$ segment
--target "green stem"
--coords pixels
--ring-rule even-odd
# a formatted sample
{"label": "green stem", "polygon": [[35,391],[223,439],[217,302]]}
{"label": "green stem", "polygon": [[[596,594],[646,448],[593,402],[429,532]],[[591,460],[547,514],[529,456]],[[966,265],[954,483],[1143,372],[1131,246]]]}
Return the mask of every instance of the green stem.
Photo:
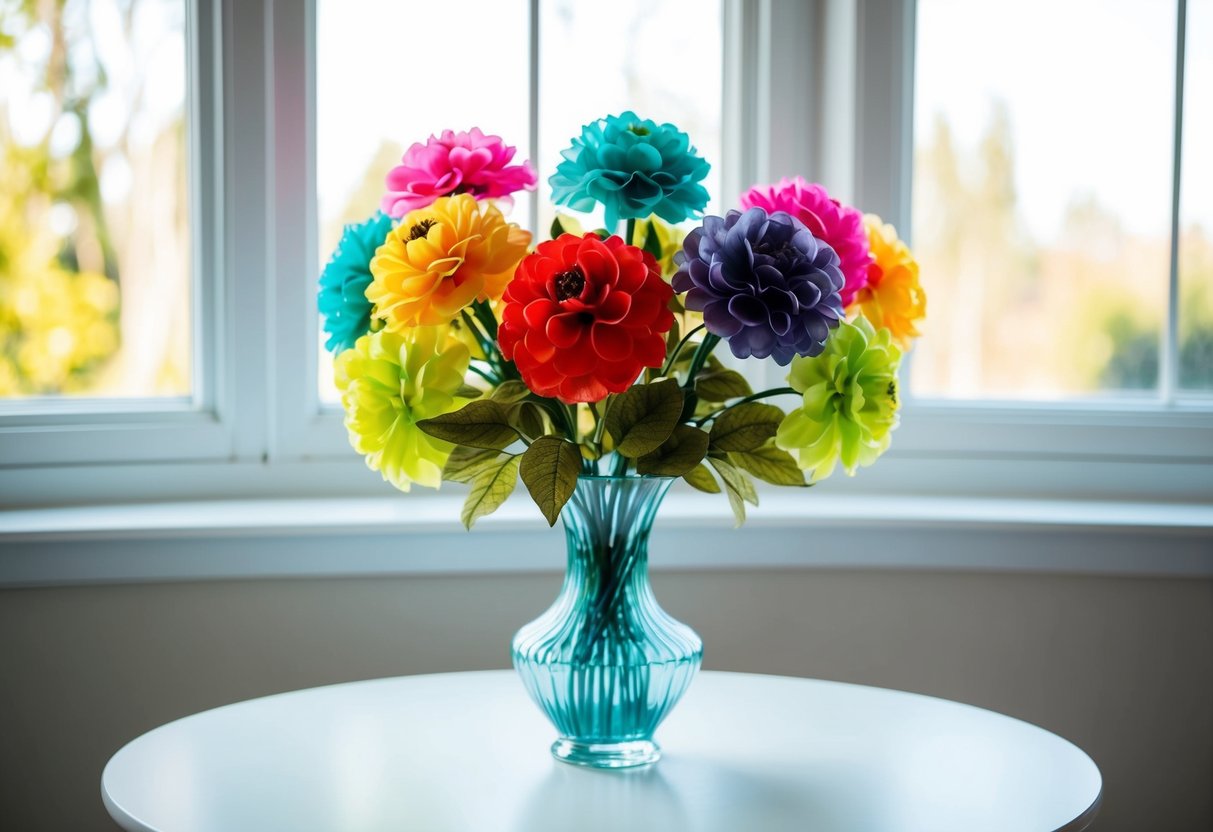
{"label": "green stem", "polygon": [[667,375],[692,336],[705,328],[706,324],[701,324],[690,331],[683,337],[661,370],[661,376]]}
{"label": "green stem", "polygon": [[465,308],[460,313],[464,324],[474,336],[482,351],[484,353],[485,359],[495,370],[499,369],[498,364],[495,357],[497,352],[493,344],[486,336],[474,319]]}
{"label": "green stem", "polygon": [[726,411],[733,408],[746,403],[776,396],[785,395],[800,395],[795,389],[788,387],[781,387],[767,390],[752,394],[741,399],[725,407],[706,415],[694,423],[698,426],[701,426],[708,421],[717,417]]}
{"label": "green stem", "polygon": [[629,460],[617,451],[615,451],[616,457],[612,472],[612,476],[617,477],[621,477],[626,475],[629,464]]}
{"label": "green stem", "polygon": [[693,356],[684,387],[689,389],[694,386],[694,381],[712,351],[720,341],[720,337],[709,332],[700,343]]}
{"label": "green stem", "polygon": [[498,323],[489,304],[485,301],[476,300],[472,306],[473,312],[484,328],[485,333],[491,341],[495,344],[497,336]]}
{"label": "green stem", "polygon": [[500,380],[496,375],[482,369],[472,364],[468,366],[470,370],[494,386],[500,385]]}
{"label": "green stem", "polygon": [[568,417],[568,411],[563,404],[555,400],[539,396],[533,393],[525,400],[535,403],[549,412],[558,429],[562,430],[566,439],[575,444],[577,443],[575,430]]}

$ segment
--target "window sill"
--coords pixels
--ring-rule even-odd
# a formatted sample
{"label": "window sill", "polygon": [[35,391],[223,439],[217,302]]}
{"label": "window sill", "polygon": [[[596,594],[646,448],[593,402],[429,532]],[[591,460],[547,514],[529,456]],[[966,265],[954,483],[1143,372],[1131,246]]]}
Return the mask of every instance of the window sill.
{"label": "window sill", "polygon": [[[183,502],[0,511],[0,587],[270,577],[486,573],[557,571],[563,567],[563,536],[546,528],[533,506],[520,494],[469,534],[457,523],[461,495],[446,493],[433,496]],[[676,492],[667,499],[653,535],[654,565],[659,569],[805,568],[991,571],[1213,577],[1213,505],[1197,504],[837,494],[777,491],[765,493],[743,530],[734,531],[722,498]]]}

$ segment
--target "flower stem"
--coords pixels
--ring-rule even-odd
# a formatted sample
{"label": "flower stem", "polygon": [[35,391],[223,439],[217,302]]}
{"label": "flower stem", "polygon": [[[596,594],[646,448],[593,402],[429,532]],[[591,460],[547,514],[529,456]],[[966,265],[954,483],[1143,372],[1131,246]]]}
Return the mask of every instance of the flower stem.
{"label": "flower stem", "polygon": [[662,369],[660,374],[663,376],[667,375],[692,336],[701,330],[707,325],[701,324],[689,331],[680,341]]}
{"label": "flower stem", "polygon": [[473,311],[477,319],[483,326],[486,334],[491,341],[496,342],[498,325],[495,315],[486,301],[476,300],[472,305]]}
{"label": "flower stem", "polygon": [[494,374],[484,370],[472,364],[469,365],[469,370],[473,372],[494,386],[500,385],[500,379]]}
{"label": "flower stem", "polygon": [[720,341],[720,337],[708,332],[700,343],[693,356],[684,387],[689,389],[694,386],[694,381],[712,351]]}
{"label": "flower stem", "polygon": [[708,421],[717,417],[726,411],[742,404],[766,398],[783,395],[800,395],[798,391],[790,387],[784,387],[780,388],[775,388],[752,394],[741,399],[721,409],[708,414],[695,422],[696,426],[701,426]]}
{"label": "flower stem", "polygon": [[636,218],[628,218],[626,226],[626,241],[628,245],[634,245],[634,241],[636,224]]}

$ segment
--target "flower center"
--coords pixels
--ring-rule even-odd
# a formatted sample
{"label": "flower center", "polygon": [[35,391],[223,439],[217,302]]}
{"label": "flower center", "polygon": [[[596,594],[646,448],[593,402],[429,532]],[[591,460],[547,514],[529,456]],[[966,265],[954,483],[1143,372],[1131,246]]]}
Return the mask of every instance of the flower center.
{"label": "flower center", "polygon": [[764,239],[753,245],[753,253],[771,257],[779,268],[785,266],[802,253],[788,240],[777,243]]}
{"label": "flower center", "polygon": [[585,286],[585,278],[584,274],[579,266],[575,265],[571,269],[557,274],[554,278],[555,282],[556,300],[560,302],[580,296]]}
{"label": "flower center", "polygon": [[647,136],[651,133],[648,128],[640,124],[633,124],[628,127],[629,132],[638,136]]}
{"label": "flower center", "polygon": [[437,221],[430,219],[424,219],[413,225],[410,229],[409,241],[416,240],[427,236],[430,229],[437,225]]}

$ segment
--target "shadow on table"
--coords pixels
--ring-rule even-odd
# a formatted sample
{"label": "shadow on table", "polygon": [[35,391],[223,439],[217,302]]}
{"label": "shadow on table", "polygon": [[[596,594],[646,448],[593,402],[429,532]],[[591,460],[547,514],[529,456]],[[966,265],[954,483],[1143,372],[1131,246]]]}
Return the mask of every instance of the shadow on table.
{"label": "shadow on table", "polygon": [[651,768],[626,771],[595,771],[552,762],[552,770],[526,800],[511,832],[553,832],[611,830],[679,832],[735,832],[744,828],[770,832],[803,832],[807,829],[880,828],[880,810],[865,801],[838,801],[838,793],[865,787],[855,779],[862,773],[842,762],[830,768],[775,765],[760,775],[731,768],[726,761],[683,759],[671,754]]}

